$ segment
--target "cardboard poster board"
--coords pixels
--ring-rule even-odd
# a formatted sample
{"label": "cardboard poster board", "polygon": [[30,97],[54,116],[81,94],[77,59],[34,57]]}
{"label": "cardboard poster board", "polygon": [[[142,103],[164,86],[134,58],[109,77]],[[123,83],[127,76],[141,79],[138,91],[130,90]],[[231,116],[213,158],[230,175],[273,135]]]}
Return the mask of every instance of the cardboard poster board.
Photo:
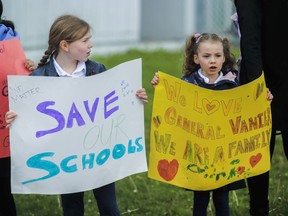
{"label": "cardboard poster board", "polygon": [[6,124],[5,119],[5,114],[8,110],[8,94],[7,75],[26,75],[30,73],[24,66],[24,62],[26,58],[22,47],[18,38],[14,38],[8,40],[0,41],[0,63],[1,67],[0,72],[0,88],[1,92],[0,97],[0,158],[9,157],[10,153],[9,130],[5,128]]}
{"label": "cardboard poster board", "polygon": [[8,76],[9,96],[9,103],[10,109],[16,112],[17,116],[10,130],[12,174],[12,193],[59,194],[83,191],[97,188],[136,173],[147,171],[144,130],[144,106],[142,102],[135,94],[142,84],[142,63],[140,58],[119,65],[107,71],[93,76],[77,78],[28,76]]}
{"label": "cardboard poster board", "polygon": [[211,190],[239,180],[251,177],[266,172],[270,169],[270,154],[269,147],[272,121],[271,117],[270,102],[266,100],[267,92],[263,75],[252,83],[228,90],[214,91],[199,87],[163,73],[159,72],[159,83],[155,89],[151,126],[149,167],[148,176],[153,179],[177,186],[194,190]]}

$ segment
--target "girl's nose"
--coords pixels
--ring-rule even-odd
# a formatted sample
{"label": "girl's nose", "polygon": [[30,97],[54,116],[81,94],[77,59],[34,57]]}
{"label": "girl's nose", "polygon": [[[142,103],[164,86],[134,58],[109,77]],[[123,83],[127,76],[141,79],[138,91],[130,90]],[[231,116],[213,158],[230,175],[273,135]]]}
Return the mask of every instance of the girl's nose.
{"label": "girl's nose", "polygon": [[212,56],[210,59],[210,62],[215,62],[215,57]]}
{"label": "girl's nose", "polygon": [[93,43],[92,40],[89,40],[89,42],[88,47],[91,48],[93,47]]}

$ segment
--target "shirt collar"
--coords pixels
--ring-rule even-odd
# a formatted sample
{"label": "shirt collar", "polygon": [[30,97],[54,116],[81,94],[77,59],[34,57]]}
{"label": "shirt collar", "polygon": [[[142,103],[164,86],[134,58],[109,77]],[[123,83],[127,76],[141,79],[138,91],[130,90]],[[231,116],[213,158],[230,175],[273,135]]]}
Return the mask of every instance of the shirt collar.
{"label": "shirt collar", "polygon": [[[204,75],[203,76],[203,72],[201,68],[199,68],[198,71],[197,71],[200,77],[203,78],[204,82],[208,84],[209,82],[209,78]],[[223,75],[222,71],[220,71],[219,74],[218,78],[215,80],[214,84],[218,82],[218,81],[222,79]]]}
{"label": "shirt collar", "polygon": [[72,78],[78,77],[82,77],[86,76],[86,66],[85,62],[79,62],[78,61],[77,66],[75,70],[72,74],[68,73],[61,68],[61,67],[57,62],[54,57],[53,55],[53,63],[55,67],[56,71],[60,77],[74,77]]}

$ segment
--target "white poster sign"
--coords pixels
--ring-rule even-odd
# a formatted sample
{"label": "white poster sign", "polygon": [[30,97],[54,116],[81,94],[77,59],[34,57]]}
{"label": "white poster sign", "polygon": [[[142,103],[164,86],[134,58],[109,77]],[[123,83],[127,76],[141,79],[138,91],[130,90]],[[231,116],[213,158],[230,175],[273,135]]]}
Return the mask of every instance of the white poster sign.
{"label": "white poster sign", "polygon": [[134,94],[142,85],[142,63],[140,58],[119,65],[103,73],[88,77],[78,78],[30,76],[8,76],[9,98],[9,109],[16,112],[17,116],[10,130],[11,157],[12,169],[12,193],[31,194],[62,194],[83,191],[97,188],[136,173],[147,171],[144,130],[144,109],[142,101]]}

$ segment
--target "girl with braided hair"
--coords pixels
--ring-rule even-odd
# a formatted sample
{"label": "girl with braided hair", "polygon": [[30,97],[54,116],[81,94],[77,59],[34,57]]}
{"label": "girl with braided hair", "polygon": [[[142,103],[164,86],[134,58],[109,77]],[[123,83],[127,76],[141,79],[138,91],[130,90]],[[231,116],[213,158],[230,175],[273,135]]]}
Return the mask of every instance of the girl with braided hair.
{"label": "girl with braided hair", "polygon": [[[50,29],[48,44],[48,48],[45,52],[42,58],[38,64],[38,68],[32,72],[31,76],[70,77],[74,78],[94,75],[104,72],[106,69],[104,65],[98,62],[89,60],[88,58],[93,46],[91,39],[91,30],[89,24],[85,21],[75,16],[69,15],[62,15],[55,20]],[[115,188],[115,184],[113,183],[92,190],[98,205],[100,215],[119,216],[120,214],[116,199]],[[84,216],[84,205],[83,201],[84,197],[84,192],[77,192],[79,193],[63,194],[62,193],[61,198],[64,216]],[[147,96],[145,88],[141,88],[135,93],[144,103],[147,102]],[[16,113],[10,111],[5,115],[8,128],[16,116]]]}

